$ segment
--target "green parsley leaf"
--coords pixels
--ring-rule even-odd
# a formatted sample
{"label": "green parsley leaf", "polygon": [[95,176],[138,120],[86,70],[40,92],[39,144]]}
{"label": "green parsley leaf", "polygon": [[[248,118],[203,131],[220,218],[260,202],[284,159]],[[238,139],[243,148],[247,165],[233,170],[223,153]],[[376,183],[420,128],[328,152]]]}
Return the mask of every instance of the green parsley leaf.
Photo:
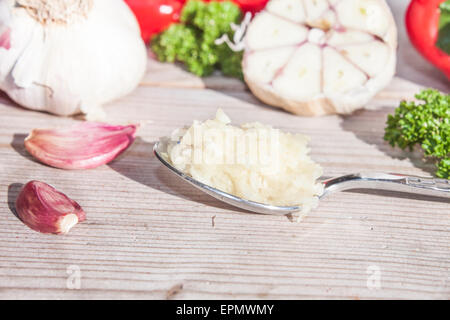
{"label": "green parsley leaf", "polygon": [[167,30],[157,35],[152,39],[151,48],[160,61],[173,62],[177,61],[183,63],[189,71],[199,76],[207,76],[217,69],[221,70],[226,75],[243,79],[242,68],[242,52],[233,52],[226,44],[216,45],[215,40],[225,34],[232,38],[233,32],[230,25],[233,23],[237,24],[241,21],[242,13],[237,5],[228,1],[213,1],[208,3],[196,0],[190,0],[185,5],[181,13],[180,23],[171,25]]}
{"label": "green parsley leaf", "polygon": [[420,145],[423,150],[425,156],[435,160],[437,169],[436,174],[438,177],[450,179],[450,95],[441,94],[438,90],[427,89],[416,95],[416,99],[421,103],[402,101],[395,111],[395,115],[388,115],[387,124],[385,131],[384,139],[390,143],[393,147],[397,146],[402,149],[409,148],[411,151],[415,145]]}

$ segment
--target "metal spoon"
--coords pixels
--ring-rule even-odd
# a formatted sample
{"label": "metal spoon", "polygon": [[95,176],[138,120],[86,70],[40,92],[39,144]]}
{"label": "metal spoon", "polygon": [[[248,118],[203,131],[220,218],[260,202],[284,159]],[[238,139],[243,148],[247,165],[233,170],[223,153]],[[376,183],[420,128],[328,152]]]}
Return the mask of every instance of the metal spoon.
{"label": "metal spoon", "polygon": [[[442,179],[437,179],[403,175],[399,174],[377,173],[358,173],[343,176],[327,180],[323,182],[325,186],[323,194],[319,198],[321,199],[333,192],[341,191],[351,189],[366,189],[385,190],[399,192],[404,192],[416,194],[450,198],[450,180]],[[277,206],[260,203],[244,199],[222,191],[202,183],[196,180],[175,168],[166,158],[163,154],[167,154],[168,139],[162,138],[160,141],[155,143],[153,150],[157,158],[168,168],[175,174],[206,193],[222,201],[239,208],[257,213],[276,215],[285,215],[296,212],[301,211],[301,206]]]}

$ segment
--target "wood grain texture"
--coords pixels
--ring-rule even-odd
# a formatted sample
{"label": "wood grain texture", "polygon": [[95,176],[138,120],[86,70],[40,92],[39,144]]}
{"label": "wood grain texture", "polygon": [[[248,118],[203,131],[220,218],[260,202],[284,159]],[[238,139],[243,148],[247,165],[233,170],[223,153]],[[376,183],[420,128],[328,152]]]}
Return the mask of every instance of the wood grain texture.
{"label": "wood grain texture", "polygon": [[[449,202],[387,194],[346,192],[334,195],[327,199],[300,224],[286,218],[243,213],[201,193],[169,173],[151,153],[152,142],[193,120],[211,117],[217,107],[223,107],[236,122],[259,121],[268,123],[287,131],[304,133],[311,136],[312,157],[325,167],[325,177],[359,171],[375,170],[427,175],[431,167],[422,163],[420,154],[403,152],[390,147],[381,139],[386,116],[397,103],[396,94],[406,94],[405,83],[397,79],[392,87],[405,88],[396,93],[385,90],[371,105],[384,104],[383,109],[361,111],[347,117],[301,118],[260,104],[249,92],[241,90],[221,91],[206,89],[142,86],[131,95],[106,107],[109,121],[115,123],[129,123],[138,120],[150,122],[140,130],[138,139],[128,151],[109,165],[86,171],[65,171],[44,166],[34,161],[23,148],[23,137],[34,127],[59,126],[77,121],[21,109],[3,97],[0,104],[0,298],[65,298],[173,298],[268,298],[281,299],[304,298],[450,298]],[[87,221],[77,226],[66,236],[41,235],[27,228],[15,217],[11,209],[19,186],[32,179],[45,180],[78,201],[87,213]],[[78,266],[81,271],[81,290],[67,289],[67,267]],[[379,268],[381,278],[381,289],[367,288],[368,268]]]}
{"label": "wood grain texture", "polygon": [[[422,162],[420,153],[403,152],[392,148],[382,139],[386,118],[402,98],[411,99],[420,86],[398,77],[367,106],[379,109],[358,111],[353,116],[339,117],[303,118],[263,105],[249,93],[241,82],[216,76],[201,80],[172,65],[161,64],[151,60],[148,73],[139,88],[132,94],[107,106],[108,121],[114,123],[144,122],[137,140],[131,148],[112,163],[93,170],[67,171],[47,167],[34,161],[23,148],[23,138],[35,127],[63,126],[75,122],[73,118],[61,118],[20,108],[4,96],[0,96],[0,299],[104,299],[200,299],[223,298],[227,299],[368,298],[425,298],[450,299],[450,203],[444,200],[368,191],[337,193],[322,201],[320,207],[298,224],[287,218],[244,213],[203,194],[169,173],[152,154],[152,143],[178,127],[213,116],[216,108],[221,107],[238,123],[257,120],[293,132],[311,135],[311,156],[324,167],[326,177],[361,171],[382,171],[429,176],[433,166]],[[87,221],[78,225],[66,236],[43,235],[28,229],[14,215],[14,201],[20,186],[33,178],[53,185],[80,203],[87,213]],[[68,289],[71,268],[79,268],[81,273],[80,289]],[[369,288],[371,277],[379,269],[380,288]]]}

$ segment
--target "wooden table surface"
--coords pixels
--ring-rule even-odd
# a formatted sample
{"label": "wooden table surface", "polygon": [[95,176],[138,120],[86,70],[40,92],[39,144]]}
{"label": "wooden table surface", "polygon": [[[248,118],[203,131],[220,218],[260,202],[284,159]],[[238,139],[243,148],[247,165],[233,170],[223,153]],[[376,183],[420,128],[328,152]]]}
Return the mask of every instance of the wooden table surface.
{"label": "wooden table surface", "polygon": [[[171,175],[152,154],[152,143],[178,127],[213,116],[217,107],[221,107],[238,123],[257,120],[293,132],[311,135],[311,156],[324,167],[324,177],[360,171],[382,171],[429,176],[433,166],[422,163],[420,154],[404,152],[391,148],[382,138],[387,114],[391,113],[401,98],[411,98],[420,86],[399,77],[367,107],[379,109],[359,111],[350,117],[330,116],[318,118],[303,118],[263,105],[238,81],[215,76],[202,81],[172,65],[162,65],[150,59],[149,71],[139,88],[129,96],[106,106],[109,123],[145,122],[134,145],[124,154],[108,165],[85,171],[65,171],[48,167],[34,161],[23,148],[23,139],[32,128],[66,125],[78,120],[23,110],[3,95],[0,102],[0,299],[90,299],[94,298],[131,299],[196,299],[200,298],[249,299],[341,298],[350,299],[379,298],[450,298],[450,203],[446,200],[362,190],[334,194],[321,202],[320,206],[299,224],[288,218],[245,213],[217,201]],[[14,200],[21,185],[32,179],[42,180],[53,185],[80,203],[87,213],[87,221],[74,227],[67,236],[42,235],[24,226],[13,213]],[[445,89],[445,83],[435,71],[432,82],[419,84]]]}

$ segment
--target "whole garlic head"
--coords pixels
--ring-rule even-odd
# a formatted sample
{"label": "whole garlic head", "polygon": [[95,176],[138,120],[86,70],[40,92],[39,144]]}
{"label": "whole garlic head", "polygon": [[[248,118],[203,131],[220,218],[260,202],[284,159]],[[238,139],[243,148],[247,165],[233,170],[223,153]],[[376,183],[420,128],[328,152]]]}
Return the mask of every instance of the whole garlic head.
{"label": "whole garlic head", "polygon": [[245,80],[252,92],[265,103],[282,108],[299,115],[319,115],[336,113],[347,114],[363,106],[379,91],[388,85],[394,74],[396,63],[397,32],[394,20],[389,8],[384,0],[270,0],[265,9],[252,20],[246,34],[243,67]]}
{"label": "whole garlic head", "polygon": [[44,111],[60,115],[70,115],[82,112],[94,117],[98,115],[102,104],[127,94],[137,86],[146,69],[147,55],[145,45],[141,39],[138,25],[134,16],[125,3],[121,0],[0,0],[0,89],[6,92],[12,100],[27,108]]}

